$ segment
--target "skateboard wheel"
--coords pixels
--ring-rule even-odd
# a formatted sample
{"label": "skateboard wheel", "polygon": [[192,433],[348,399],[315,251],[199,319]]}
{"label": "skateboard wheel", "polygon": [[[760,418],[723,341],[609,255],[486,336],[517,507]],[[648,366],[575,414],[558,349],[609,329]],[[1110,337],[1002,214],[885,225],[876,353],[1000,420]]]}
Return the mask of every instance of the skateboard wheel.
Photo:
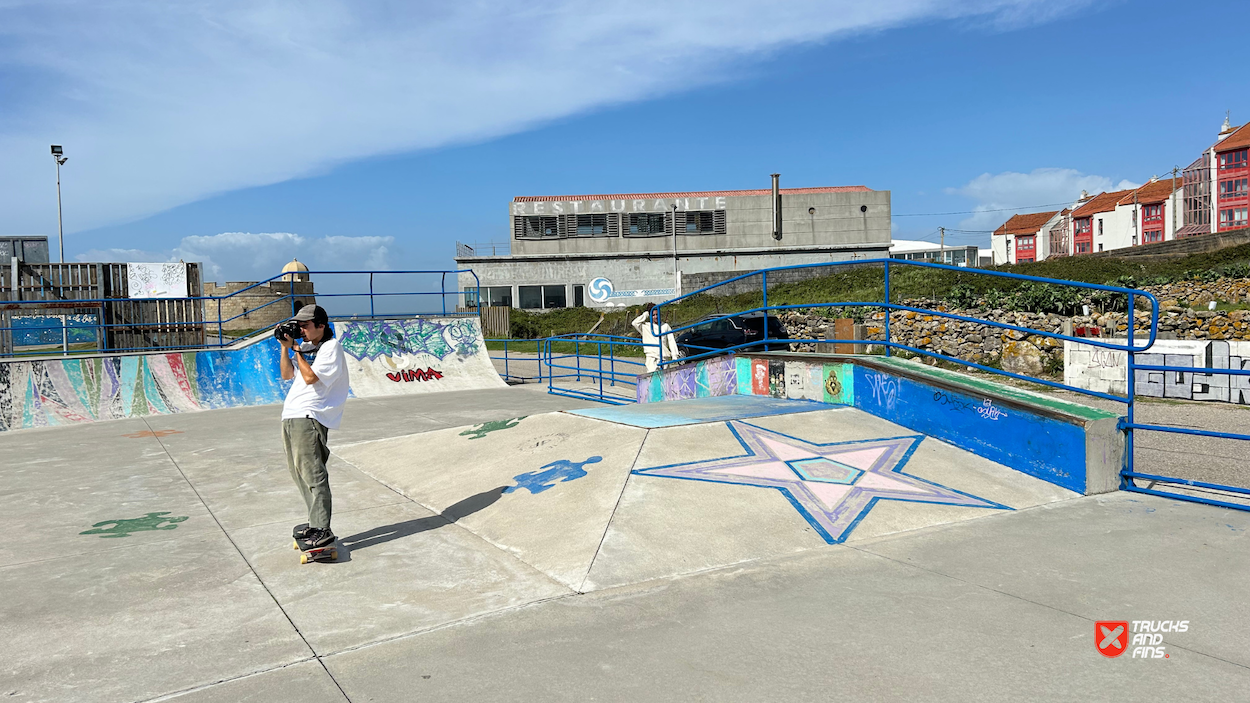
{"label": "skateboard wheel", "polygon": [[309,556],[307,553],[303,553],[300,557],[300,563],[303,564],[307,564],[309,560]]}
{"label": "skateboard wheel", "polygon": [[298,550],[299,550],[299,545],[297,540],[293,540],[293,549]]}

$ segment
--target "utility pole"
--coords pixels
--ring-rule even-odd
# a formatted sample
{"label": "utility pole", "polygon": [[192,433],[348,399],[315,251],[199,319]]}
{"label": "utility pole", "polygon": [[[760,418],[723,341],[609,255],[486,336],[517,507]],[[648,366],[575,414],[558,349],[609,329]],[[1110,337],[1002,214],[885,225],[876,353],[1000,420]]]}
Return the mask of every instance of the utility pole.
{"label": "utility pole", "polygon": [[[62,281],[65,273],[64,268],[63,226],[60,175],[60,168],[68,159],[64,155],[62,145],[51,145],[51,153],[56,163],[58,208],[58,235],[59,263],[63,265],[58,268],[57,276],[58,282]],[[63,313],[60,317],[62,325],[62,348],[64,356],[68,354],[68,341],[67,318]]]}
{"label": "utility pole", "polygon": [[1172,182],[1172,192],[1169,197],[1171,213],[1172,227],[1172,238],[1175,239],[1177,230],[1177,214],[1176,183],[1177,175],[1180,169],[1177,165],[1172,170],[1173,175]]}
{"label": "utility pole", "polygon": [[678,265],[677,244],[677,216],[678,206],[675,202],[671,207],[671,218],[673,229],[673,253],[674,275],[674,297],[681,296],[681,283]]}
{"label": "utility pole", "polygon": [[945,227],[939,227],[940,235],[940,263],[945,264],[946,262],[944,252],[944,245]]}

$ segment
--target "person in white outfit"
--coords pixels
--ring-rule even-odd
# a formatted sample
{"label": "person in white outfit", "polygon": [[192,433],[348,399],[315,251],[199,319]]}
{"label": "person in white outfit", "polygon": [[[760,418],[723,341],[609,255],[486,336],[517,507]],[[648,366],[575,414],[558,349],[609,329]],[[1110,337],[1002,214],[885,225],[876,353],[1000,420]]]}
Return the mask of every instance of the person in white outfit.
{"label": "person in white outfit", "polygon": [[646,367],[648,373],[654,372],[657,368],[662,354],[665,359],[675,359],[681,356],[670,327],[667,323],[660,323],[659,310],[649,303],[641,314],[630,323],[641,335],[644,348]]}

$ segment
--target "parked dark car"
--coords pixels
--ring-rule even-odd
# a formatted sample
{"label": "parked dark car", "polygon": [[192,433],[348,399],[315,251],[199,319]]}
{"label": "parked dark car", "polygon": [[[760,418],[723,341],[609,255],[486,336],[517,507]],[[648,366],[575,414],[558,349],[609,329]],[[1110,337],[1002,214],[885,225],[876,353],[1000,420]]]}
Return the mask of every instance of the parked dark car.
{"label": "parked dark car", "polygon": [[[790,348],[788,344],[773,341],[790,339],[778,317],[758,312],[730,317],[715,315],[707,316],[696,322],[694,327],[678,333],[676,340],[679,348],[686,357],[707,353],[714,349],[724,349],[744,344],[751,346],[740,347],[739,351],[763,351],[767,345],[768,351],[786,351]],[[768,331],[768,344],[763,343],[765,323]]]}

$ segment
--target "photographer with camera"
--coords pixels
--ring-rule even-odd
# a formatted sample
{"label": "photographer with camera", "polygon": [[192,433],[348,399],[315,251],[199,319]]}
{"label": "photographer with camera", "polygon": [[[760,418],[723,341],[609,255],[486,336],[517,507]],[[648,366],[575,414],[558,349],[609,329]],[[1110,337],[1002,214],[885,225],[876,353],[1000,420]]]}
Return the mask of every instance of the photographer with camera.
{"label": "photographer with camera", "polygon": [[342,348],[330,327],[326,311],[318,305],[306,305],[293,317],[277,326],[273,333],[282,346],[280,365],[281,379],[293,381],[282,411],[282,436],[291,475],[307,506],[309,522],[296,527],[293,534],[300,549],[306,551],[332,545],[335,538],[330,528],[331,510],[331,495],[326,464],[329,457],[328,431],[339,427],[349,390],[348,368]]}

